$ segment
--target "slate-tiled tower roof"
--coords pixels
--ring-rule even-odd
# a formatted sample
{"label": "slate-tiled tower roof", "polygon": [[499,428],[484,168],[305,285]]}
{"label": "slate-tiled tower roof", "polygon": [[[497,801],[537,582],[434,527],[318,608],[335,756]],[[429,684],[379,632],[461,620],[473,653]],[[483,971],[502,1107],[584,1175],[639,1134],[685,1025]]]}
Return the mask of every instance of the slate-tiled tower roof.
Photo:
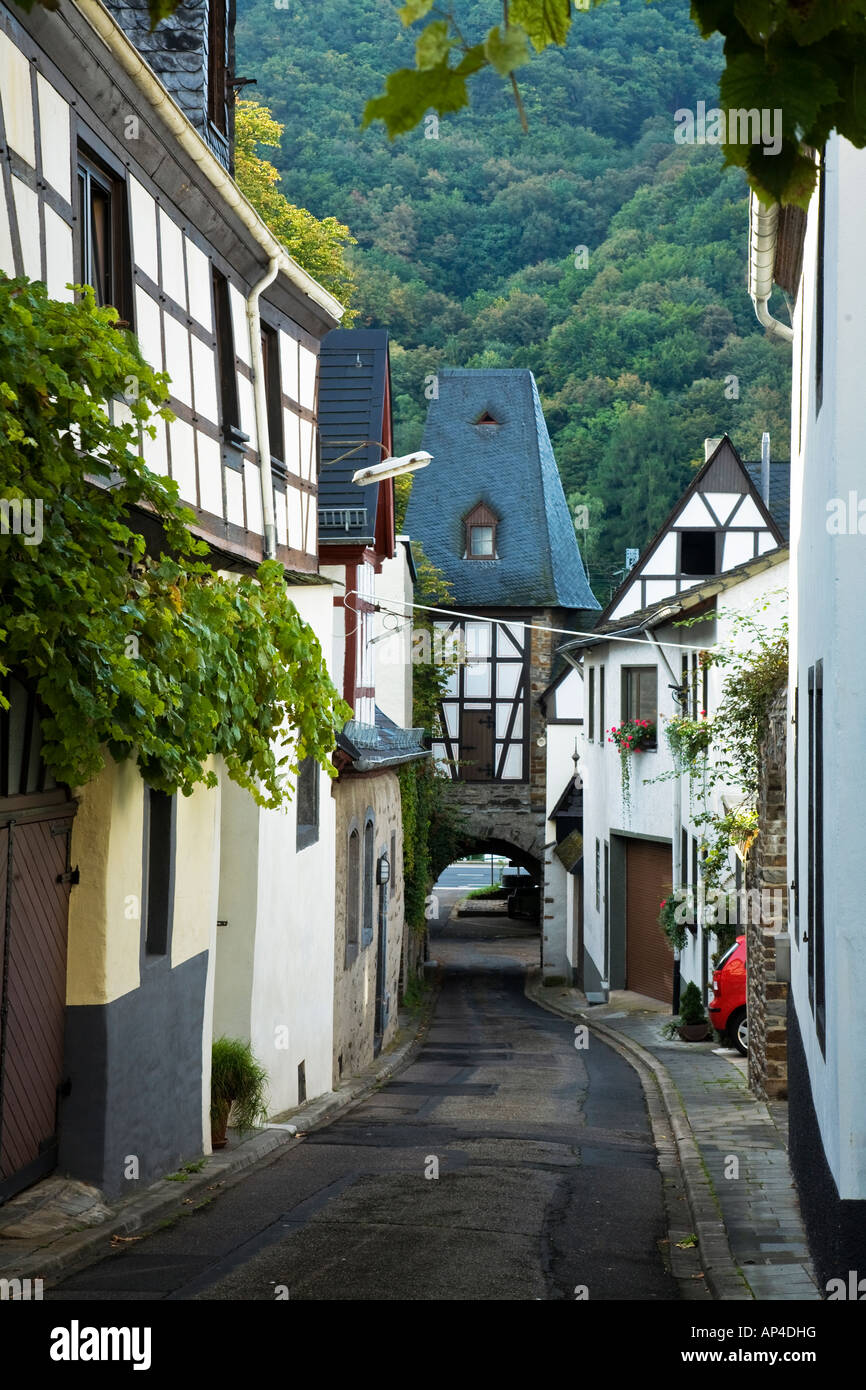
{"label": "slate-tiled tower roof", "polygon": [[[588,584],[533,375],[528,369],[442,369],[438,375],[438,398],[431,401],[422,446],[434,456],[431,465],[414,477],[405,528],[452,585],[455,605],[597,609],[599,605]],[[466,516],[481,505],[496,516],[496,556],[489,559],[466,559]]]}

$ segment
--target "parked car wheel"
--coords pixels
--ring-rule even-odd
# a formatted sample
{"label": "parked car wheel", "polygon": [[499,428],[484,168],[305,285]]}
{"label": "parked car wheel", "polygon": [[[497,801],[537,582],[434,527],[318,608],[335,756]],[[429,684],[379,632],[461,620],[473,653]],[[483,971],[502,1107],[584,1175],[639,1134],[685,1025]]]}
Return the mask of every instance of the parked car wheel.
{"label": "parked car wheel", "polygon": [[747,1056],[748,1052],[748,1025],[746,1008],[735,1011],[729,1020],[728,1029],[728,1035],[731,1045],[735,1047],[741,1055]]}

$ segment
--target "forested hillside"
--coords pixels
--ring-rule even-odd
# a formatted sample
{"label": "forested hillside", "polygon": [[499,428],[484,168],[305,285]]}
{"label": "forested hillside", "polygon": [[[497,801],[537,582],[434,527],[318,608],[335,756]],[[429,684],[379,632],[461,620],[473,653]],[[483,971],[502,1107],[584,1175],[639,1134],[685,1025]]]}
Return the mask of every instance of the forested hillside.
{"label": "forested hillside", "polygon": [[[718,148],[673,145],[674,110],[715,101],[721,48],[701,40],[689,19],[688,0],[610,0],[600,9],[576,15],[569,46],[544,53],[519,74],[530,131],[523,133],[506,85],[490,74],[482,80],[472,108],[390,143],[380,127],[359,128],[365,101],[380,92],[384,73],[411,60],[411,43],[388,0],[290,0],[283,10],[269,0],[238,0],[238,73],[258,78],[255,95],[285,127],[278,164],[286,197],[317,215],[347,223],[358,244],[350,253],[358,282],[357,323],[388,326],[392,338],[398,453],[417,445],[426,409],[425,382],[441,365],[532,367],[538,381],[569,501],[589,504],[590,530],[581,538],[596,593],[604,601],[627,546],[643,546],[667,513],[702,454],[703,438],[727,430],[745,457],[757,456],[762,429],[770,429],[775,457],[788,457],[789,347],[766,340],[746,295],[746,185],[740,170],[723,170]],[[468,7],[479,35],[501,18],[501,7],[492,0]]]}

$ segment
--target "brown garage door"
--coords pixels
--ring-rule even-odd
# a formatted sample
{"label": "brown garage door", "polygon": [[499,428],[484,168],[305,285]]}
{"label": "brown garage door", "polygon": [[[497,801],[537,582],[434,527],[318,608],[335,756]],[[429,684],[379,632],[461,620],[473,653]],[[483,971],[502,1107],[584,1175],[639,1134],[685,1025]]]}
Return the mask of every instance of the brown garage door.
{"label": "brown garage door", "polygon": [[673,994],[673,953],[658,924],[659,905],[671,883],[671,847],[651,842],[628,841],[626,855],[626,985],[628,989],[671,1004]]}

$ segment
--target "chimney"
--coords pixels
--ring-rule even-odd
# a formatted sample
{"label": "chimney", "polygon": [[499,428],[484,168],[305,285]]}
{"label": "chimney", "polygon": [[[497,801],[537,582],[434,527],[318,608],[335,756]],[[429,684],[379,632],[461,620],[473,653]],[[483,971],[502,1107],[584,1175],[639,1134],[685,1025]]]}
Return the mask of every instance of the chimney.
{"label": "chimney", "polygon": [[722,441],[723,436],[717,437],[706,437],[704,443],[704,457],[706,463]]}
{"label": "chimney", "polygon": [[761,495],[765,505],[769,508],[770,488],[770,434],[765,430],[762,435],[761,448]]}

